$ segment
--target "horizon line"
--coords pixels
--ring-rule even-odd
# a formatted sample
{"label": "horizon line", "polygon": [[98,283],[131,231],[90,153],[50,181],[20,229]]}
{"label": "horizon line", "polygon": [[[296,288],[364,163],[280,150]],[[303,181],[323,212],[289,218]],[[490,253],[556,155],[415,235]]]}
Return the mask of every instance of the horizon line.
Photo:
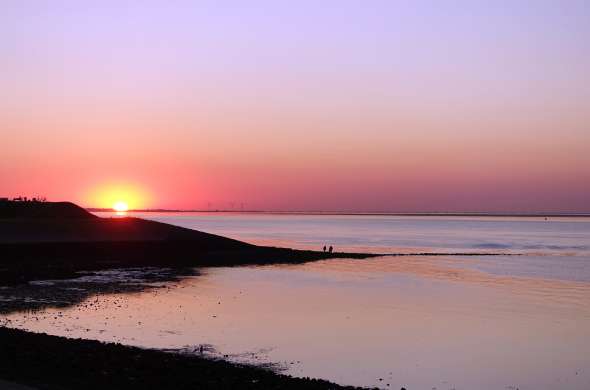
{"label": "horizon line", "polygon": [[[459,212],[455,211],[436,211],[414,212],[405,212],[391,211],[379,212],[361,211],[357,212],[353,211],[327,211],[307,210],[303,211],[289,210],[246,210],[224,209],[177,209],[155,208],[150,208],[146,209],[130,209],[125,212],[147,212],[178,213],[182,212],[189,213],[230,213],[259,214],[324,215],[391,216],[473,216],[506,217],[590,217],[590,212],[544,212],[540,211],[528,212],[502,212],[464,211]],[[116,212],[116,210],[109,208],[85,207],[86,210],[92,212]]]}

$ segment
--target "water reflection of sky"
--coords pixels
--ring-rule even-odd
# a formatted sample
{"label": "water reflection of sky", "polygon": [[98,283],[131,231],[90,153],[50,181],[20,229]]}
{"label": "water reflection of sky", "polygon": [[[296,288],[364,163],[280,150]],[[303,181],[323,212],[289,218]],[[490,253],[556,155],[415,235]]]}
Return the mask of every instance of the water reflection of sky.
{"label": "water reflection of sky", "polygon": [[102,295],[73,308],[30,314],[12,314],[13,326],[51,333],[160,348],[191,348],[202,344],[211,345],[218,355],[239,361],[279,363],[289,374],[324,378],[345,384],[414,389],[528,389],[563,388],[590,389],[590,218],[498,218],[271,215],[259,214],[147,214],[143,216],[166,222],[262,244],[316,249],[328,243],[338,250],[382,252],[503,252],[520,254],[516,256],[383,257],[363,260],[327,260],[298,265],[205,269],[201,276],[188,278],[167,288],[123,295]]}
{"label": "water reflection of sky", "polygon": [[517,253],[523,256],[511,257],[475,258],[471,261],[464,261],[463,266],[498,275],[526,277],[533,277],[590,282],[590,218],[565,218],[551,217],[547,220],[541,217],[461,217],[447,216],[441,217],[326,215],[258,214],[219,213],[130,213],[147,218],[244,240],[258,244],[311,249],[320,249],[325,244],[334,245],[336,250],[385,253],[440,252],[478,252]]}
{"label": "water reflection of sky", "polygon": [[93,309],[81,306],[65,310],[52,310],[27,316],[13,314],[19,326],[39,331],[161,348],[179,348],[211,343],[221,354],[236,360],[278,362],[290,374],[326,378],[340,383],[397,388],[473,389],[546,388],[587,389],[590,382],[590,290],[589,284],[546,279],[497,276],[464,267],[470,258],[383,257],[369,260],[329,260],[301,265],[205,269],[203,275],[186,279],[170,288],[136,294],[92,297]]}

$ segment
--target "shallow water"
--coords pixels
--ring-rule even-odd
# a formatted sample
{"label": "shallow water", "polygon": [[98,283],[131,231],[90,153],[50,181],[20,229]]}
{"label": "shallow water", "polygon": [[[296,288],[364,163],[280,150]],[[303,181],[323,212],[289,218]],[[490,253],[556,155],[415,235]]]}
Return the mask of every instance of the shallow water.
{"label": "shallow water", "polygon": [[100,295],[72,308],[10,314],[11,326],[73,337],[84,337],[156,348],[185,348],[190,352],[205,344],[205,353],[238,361],[276,363],[289,374],[324,378],[344,384],[413,389],[590,389],[590,258],[588,254],[590,219],[547,221],[540,219],[474,219],[452,218],[437,220],[392,217],[276,216],[206,215],[156,216],[166,221],[251,241],[312,248],[328,242],[340,250],[371,248],[376,252],[449,251],[483,250],[506,251],[525,254],[521,256],[480,257],[443,256],[382,257],[364,260],[328,260],[299,265],[202,269],[202,274],[143,293]]}
{"label": "shallow water", "polygon": [[[561,218],[555,217],[493,217],[420,216],[319,215],[216,213],[129,213],[131,215],[222,235],[258,244],[320,250],[325,245],[333,245],[336,251],[358,251],[376,253],[398,253],[439,252],[448,253],[471,252],[515,253],[524,255],[516,257],[480,257],[479,261],[465,262],[463,266],[498,275],[544,278],[590,282],[590,217]],[[102,216],[114,216],[114,213],[96,213]]]}

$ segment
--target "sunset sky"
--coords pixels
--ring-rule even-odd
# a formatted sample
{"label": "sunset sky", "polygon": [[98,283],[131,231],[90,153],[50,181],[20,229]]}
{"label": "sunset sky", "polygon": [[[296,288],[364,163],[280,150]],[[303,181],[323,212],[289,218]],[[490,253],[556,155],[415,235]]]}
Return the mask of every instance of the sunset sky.
{"label": "sunset sky", "polygon": [[271,210],[386,211],[590,212],[590,7],[587,1],[211,1],[8,1],[0,7],[0,196],[43,195],[52,200],[72,200],[84,206],[109,207],[121,199],[134,208],[238,208]]}

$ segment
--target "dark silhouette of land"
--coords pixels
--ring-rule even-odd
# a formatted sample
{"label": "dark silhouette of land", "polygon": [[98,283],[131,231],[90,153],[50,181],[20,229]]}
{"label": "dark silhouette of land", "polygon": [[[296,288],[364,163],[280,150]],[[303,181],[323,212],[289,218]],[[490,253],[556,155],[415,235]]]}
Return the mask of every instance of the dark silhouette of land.
{"label": "dark silhouette of land", "polygon": [[[298,263],[333,258],[367,258],[381,255],[377,254],[300,250],[252,245],[244,242],[220,236],[153,221],[130,217],[114,218],[100,218],[70,202],[31,202],[1,201],[0,206],[0,283],[4,285],[14,285],[41,279],[61,279],[77,277],[77,272],[134,267],[166,267],[179,269],[190,267],[217,266],[233,266],[253,264]],[[455,255],[467,256],[498,255],[494,253],[440,253],[386,254],[392,256],[424,255],[431,256],[442,256]]]}
{"label": "dark silhouette of land", "polygon": [[13,201],[5,200],[0,202],[0,218],[61,218],[94,219],[99,218],[70,202],[56,202],[34,201]]}
{"label": "dark silhouette of land", "polygon": [[52,203],[48,202],[0,202],[0,281],[4,284],[14,284],[42,278],[65,278],[74,277],[76,272],[84,270],[96,270],[112,268],[158,266],[169,267],[233,266],[249,264],[298,263],[329,258],[365,258],[377,255],[354,253],[329,253],[258,246],[220,236],[148,220],[130,217],[114,218],[100,218],[69,202]]}

